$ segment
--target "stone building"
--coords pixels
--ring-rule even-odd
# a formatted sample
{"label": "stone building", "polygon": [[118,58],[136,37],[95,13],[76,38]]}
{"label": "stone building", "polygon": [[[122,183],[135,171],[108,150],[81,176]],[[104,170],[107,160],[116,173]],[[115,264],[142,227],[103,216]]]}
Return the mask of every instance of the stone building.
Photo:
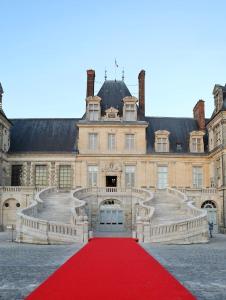
{"label": "stone building", "polygon": [[[97,95],[94,95],[95,74],[94,70],[87,70],[87,89],[85,105],[85,113],[81,118],[31,119],[8,119],[3,111],[2,104],[3,89],[0,84],[0,147],[1,151],[0,178],[0,224],[3,231],[6,225],[16,224],[16,215],[21,209],[29,206],[36,192],[46,187],[55,187],[59,190],[69,191],[74,189],[87,187],[129,189],[133,187],[153,191],[164,189],[168,187],[178,190],[186,194],[189,199],[194,201],[196,207],[208,211],[208,220],[213,221],[215,230],[224,232],[226,225],[226,110],[226,86],[216,85],[213,90],[215,109],[210,119],[205,119],[204,100],[199,100],[193,110],[193,118],[155,117],[145,115],[145,70],[141,71],[138,76],[139,94],[138,99],[131,94],[124,81],[114,80],[105,80]],[[114,199],[101,204],[98,218],[91,217],[91,222],[104,223],[110,204],[118,205],[117,216],[117,225],[121,225],[123,216],[122,208],[115,195]]]}

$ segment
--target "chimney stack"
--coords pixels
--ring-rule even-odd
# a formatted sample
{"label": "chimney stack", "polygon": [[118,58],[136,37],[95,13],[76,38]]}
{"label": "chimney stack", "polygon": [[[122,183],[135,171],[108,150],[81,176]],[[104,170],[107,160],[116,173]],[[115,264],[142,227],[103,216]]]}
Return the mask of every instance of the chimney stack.
{"label": "chimney stack", "polygon": [[95,75],[95,71],[91,69],[89,70],[87,70],[87,92],[86,97],[93,96],[94,96],[94,87]]}
{"label": "chimney stack", "polygon": [[144,118],[145,114],[145,71],[143,70],[141,70],[138,76],[139,88],[139,106],[140,112]]}
{"label": "chimney stack", "polygon": [[2,96],[4,92],[0,81],[0,110],[2,110]]}
{"label": "chimney stack", "polygon": [[204,100],[199,100],[196,104],[193,110],[193,115],[195,120],[197,121],[199,130],[205,130],[205,111],[204,102],[205,104]]}

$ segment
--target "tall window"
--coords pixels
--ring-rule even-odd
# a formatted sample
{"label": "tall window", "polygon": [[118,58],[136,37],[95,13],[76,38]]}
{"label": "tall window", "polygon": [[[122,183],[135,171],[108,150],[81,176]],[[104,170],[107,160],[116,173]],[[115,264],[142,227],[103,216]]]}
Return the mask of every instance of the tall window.
{"label": "tall window", "polygon": [[157,178],[157,185],[158,189],[163,189],[167,188],[168,184],[168,167],[166,166],[158,166],[158,168],[157,173],[158,171]]}
{"label": "tall window", "polygon": [[221,127],[219,123],[214,129],[215,144],[215,146],[217,146],[221,144],[222,143],[221,134]]}
{"label": "tall window", "polygon": [[35,168],[35,184],[38,186],[46,186],[47,184],[47,166],[45,165],[36,165]]}
{"label": "tall window", "polygon": [[126,150],[130,151],[133,150],[134,150],[135,146],[135,135],[133,134],[126,134],[125,139],[125,146]]}
{"label": "tall window", "polygon": [[125,104],[125,120],[128,121],[135,121],[136,111],[136,109],[135,104]]}
{"label": "tall window", "polygon": [[192,140],[192,152],[202,152],[202,138],[198,137],[198,138],[193,137]]}
{"label": "tall window", "polygon": [[115,134],[108,134],[108,150],[110,151],[114,151],[116,148],[116,138]]}
{"label": "tall window", "polygon": [[94,104],[90,103],[89,106],[89,119],[92,121],[97,121],[99,118],[99,106],[98,104]]}
{"label": "tall window", "polygon": [[97,185],[98,168],[98,167],[99,166],[88,166],[88,186],[91,187],[96,187]]}
{"label": "tall window", "polygon": [[159,152],[168,152],[168,138],[161,137],[157,137],[156,146],[156,151]]}
{"label": "tall window", "polygon": [[196,188],[202,188],[203,184],[203,171],[202,167],[193,167],[193,187]]}
{"label": "tall window", "polygon": [[71,166],[69,165],[60,165],[59,170],[59,187],[62,188],[71,188]]}
{"label": "tall window", "polygon": [[22,165],[12,165],[11,180],[11,185],[14,186],[21,186],[22,184],[22,169],[23,171]]}
{"label": "tall window", "polygon": [[125,187],[132,188],[130,187],[134,187],[135,183],[135,166],[125,166]]}
{"label": "tall window", "polygon": [[93,151],[97,150],[97,140],[98,136],[97,133],[89,133],[89,150],[93,150]]}

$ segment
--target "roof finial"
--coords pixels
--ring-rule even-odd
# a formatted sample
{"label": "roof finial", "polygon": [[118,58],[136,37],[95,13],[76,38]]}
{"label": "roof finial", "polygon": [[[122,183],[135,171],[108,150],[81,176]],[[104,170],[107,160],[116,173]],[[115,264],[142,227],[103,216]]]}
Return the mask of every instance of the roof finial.
{"label": "roof finial", "polygon": [[125,72],[123,67],[122,74],[122,81],[124,81],[125,76]]}
{"label": "roof finial", "polygon": [[104,77],[106,82],[107,78],[107,71],[105,67],[105,76]]}

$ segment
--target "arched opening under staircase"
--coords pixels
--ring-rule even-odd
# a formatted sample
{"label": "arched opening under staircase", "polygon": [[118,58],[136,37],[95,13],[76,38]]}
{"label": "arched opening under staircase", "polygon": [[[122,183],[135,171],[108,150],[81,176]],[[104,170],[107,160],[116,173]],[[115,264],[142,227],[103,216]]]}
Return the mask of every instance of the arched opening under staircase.
{"label": "arched opening under staircase", "polygon": [[107,199],[103,201],[102,201],[99,206],[98,230],[100,231],[113,232],[122,231],[125,229],[124,224],[125,220],[124,211],[120,201],[116,199]]}
{"label": "arched opening under staircase", "polygon": [[201,206],[201,208],[206,210],[207,212],[208,223],[209,222],[213,222],[213,232],[216,233],[218,232],[218,228],[217,215],[217,209],[216,204],[215,202],[211,200],[206,200],[208,201],[203,202]]}

